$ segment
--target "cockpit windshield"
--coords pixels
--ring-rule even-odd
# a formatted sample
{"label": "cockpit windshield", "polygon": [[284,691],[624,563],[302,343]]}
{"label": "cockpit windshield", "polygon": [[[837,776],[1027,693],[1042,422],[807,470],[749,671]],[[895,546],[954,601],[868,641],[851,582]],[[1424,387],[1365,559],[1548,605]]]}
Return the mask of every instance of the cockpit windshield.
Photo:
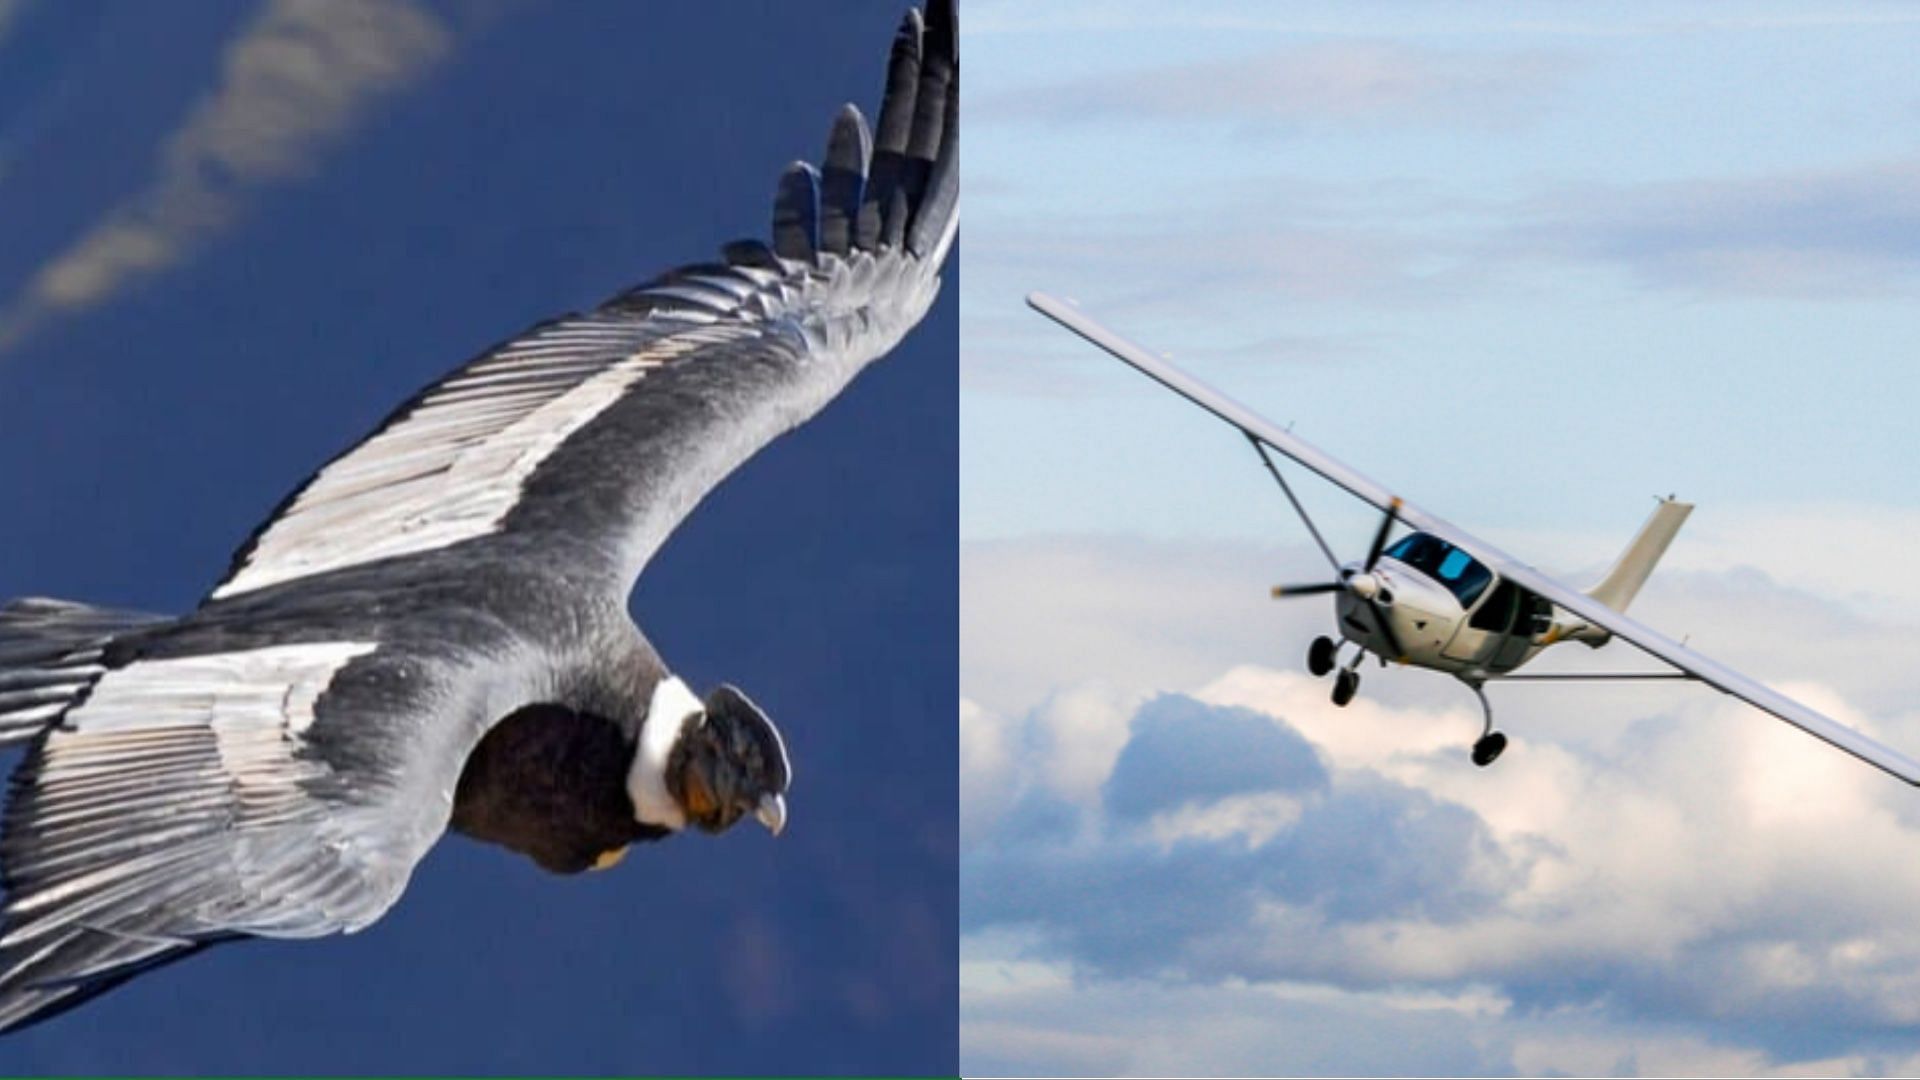
{"label": "cockpit windshield", "polygon": [[1385,554],[1441,583],[1452,592],[1464,608],[1471,607],[1492,580],[1492,572],[1464,551],[1437,537],[1416,531],[1405,537],[1386,550]]}

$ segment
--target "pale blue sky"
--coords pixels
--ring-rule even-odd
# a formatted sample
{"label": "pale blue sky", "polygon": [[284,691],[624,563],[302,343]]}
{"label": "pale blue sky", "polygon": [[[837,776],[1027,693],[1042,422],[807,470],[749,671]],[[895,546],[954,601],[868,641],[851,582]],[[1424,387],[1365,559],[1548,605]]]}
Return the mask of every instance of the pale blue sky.
{"label": "pale blue sky", "polygon": [[[1395,5],[1350,7],[1332,21],[1269,4],[1221,5],[1212,25],[1194,30],[1146,5],[1063,5],[1037,21],[1011,5],[983,4],[968,35],[978,57],[969,152],[970,240],[963,430],[963,525],[970,538],[1101,528],[1185,535],[1264,530],[1263,508],[1223,513],[1253,475],[1236,440],[1022,309],[1019,297],[1036,287],[1067,294],[1116,326],[1189,362],[1220,386],[1464,524],[1525,529],[1537,519],[1628,531],[1648,494],[1674,490],[1714,507],[1855,498],[1914,504],[1907,462],[1920,447],[1902,388],[1920,332],[1920,75],[1920,12],[1892,7],[1616,7],[1610,16],[1541,27],[1470,9],[1444,17]],[[1170,492],[1152,521],[1127,490]]]}
{"label": "pale blue sky", "polygon": [[[1911,657],[1920,587],[1903,569],[1920,522],[1920,372],[1920,10],[1909,5],[1645,4],[1539,6],[1363,4],[1009,3],[969,6],[968,275],[962,291],[962,1069],[970,1073],[1873,1074],[1919,1069],[1920,797],[1739,703],[1676,684],[1493,689],[1511,750],[1485,772],[1465,760],[1481,716],[1464,687],[1428,673],[1366,670],[1358,702],[1337,710],[1300,663],[1326,605],[1271,603],[1267,584],[1315,575],[1320,561],[1243,441],[1229,429],[1025,309],[1029,289],[1058,293],[1449,520],[1584,585],[1668,491],[1700,504],[1634,610],[1650,623],[1910,752],[1920,752],[1920,678]],[[1339,551],[1358,554],[1376,518],[1317,484],[1305,492]],[[1574,661],[1620,665],[1636,659],[1618,646]]]}

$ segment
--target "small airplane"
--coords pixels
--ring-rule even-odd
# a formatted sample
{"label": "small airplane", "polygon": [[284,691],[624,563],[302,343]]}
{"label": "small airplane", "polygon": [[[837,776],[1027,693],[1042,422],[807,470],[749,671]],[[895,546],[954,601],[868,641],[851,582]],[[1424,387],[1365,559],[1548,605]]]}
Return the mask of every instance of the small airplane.
{"label": "small airplane", "polygon": [[[1476,766],[1490,765],[1507,746],[1506,735],[1496,730],[1484,685],[1493,680],[1676,679],[1704,682],[1910,784],[1920,785],[1920,763],[1629,618],[1625,612],[1693,508],[1690,504],[1665,497],[1601,583],[1582,593],[1394,495],[1386,488],[1239,404],[1161,356],[1109,330],[1065,300],[1034,292],[1027,301],[1037,311],[1230,424],[1250,442],[1334,570],[1330,581],[1274,587],[1275,598],[1334,594],[1337,637],[1317,637],[1308,649],[1307,667],[1316,677],[1333,673],[1332,704],[1345,707],[1358,691],[1360,665],[1367,656],[1451,674],[1475,692],[1485,723],[1470,755]],[[1363,560],[1342,562],[1334,553],[1268,451],[1275,451],[1384,513]],[[1649,672],[1521,674],[1517,670],[1555,643],[1576,641],[1597,649],[1618,636],[1674,670]],[[1397,523],[1412,530],[1390,544]]]}

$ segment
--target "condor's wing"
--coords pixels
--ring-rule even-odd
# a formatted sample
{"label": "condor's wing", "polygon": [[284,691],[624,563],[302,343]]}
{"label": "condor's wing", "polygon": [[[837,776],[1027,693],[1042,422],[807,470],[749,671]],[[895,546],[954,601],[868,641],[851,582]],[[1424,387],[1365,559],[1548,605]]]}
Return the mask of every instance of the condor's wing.
{"label": "condor's wing", "polygon": [[1286,456],[1383,512],[1397,503],[1397,517],[1414,528],[1436,535],[1469,551],[1496,572],[1697,679],[1746,702],[1910,784],[1920,785],[1920,763],[1714,660],[1707,658],[1416,506],[1396,498],[1388,489],[1236,402],[1163,357],[1107,329],[1066,301],[1036,292],[1027,299],[1036,310],[1242,431],[1245,435]]}
{"label": "condor's wing", "polygon": [[369,639],[286,641],[207,652],[231,626],[204,632],[161,630],[137,658],[98,677],[83,700],[33,744],[12,780],[0,842],[0,880],[8,893],[0,921],[0,1032],[54,1016],[146,971],[239,935],[302,938],[358,929],[376,920],[402,894],[413,869],[444,828],[471,734],[488,718],[488,694],[523,693],[539,677],[488,657],[428,654]]}
{"label": "condor's wing", "polygon": [[778,182],[769,242],[736,242],[721,262],[684,266],[612,299],[595,310],[548,321],[490,350],[409,401],[375,433],[331,462],[290,497],[237,554],[229,574],[210,596],[217,601],[335,572],[354,571],[399,581],[470,576],[474,563],[556,567],[569,583],[627,592],[654,551],[705,494],[770,440],[808,420],[919,322],[939,292],[941,270],[958,228],[958,32],[952,0],[929,0],[925,14],[911,10],[893,41],[885,91],[875,127],[849,105],[833,121],[821,167],[796,162]]}

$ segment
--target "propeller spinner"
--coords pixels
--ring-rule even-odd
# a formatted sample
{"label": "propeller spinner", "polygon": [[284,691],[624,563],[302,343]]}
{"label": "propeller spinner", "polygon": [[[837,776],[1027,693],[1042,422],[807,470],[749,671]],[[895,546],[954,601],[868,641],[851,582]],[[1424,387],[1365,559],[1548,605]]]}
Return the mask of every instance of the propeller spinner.
{"label": "propeller spinner", "polygon": [[1402,503],[1396,496],[1390,503],[1373,538],[1361,571],[1342,569],[1340,579],[1335,581],[1293,585],[1277,585],[1272,588],[1271,595],[1277,599],[1330,593],[1345,590],[1367,604],[1376,625],[1396,662],[1406,663],[1406,654],[1395,632],[1387,610],[1392,598],[1373,571],[1384,550]]}

